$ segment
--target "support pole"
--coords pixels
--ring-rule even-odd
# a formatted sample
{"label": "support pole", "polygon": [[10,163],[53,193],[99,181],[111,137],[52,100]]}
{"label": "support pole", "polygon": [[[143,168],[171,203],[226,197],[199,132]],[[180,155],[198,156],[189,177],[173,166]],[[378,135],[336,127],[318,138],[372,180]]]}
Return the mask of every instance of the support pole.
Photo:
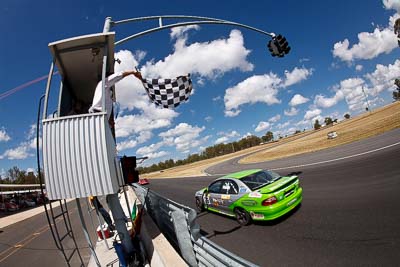
{"label": "support pole", "polygon": [[107,17],[105,21],[104,27],[103,29],[103,33],[109,32],[110,31],[112,24],[111,26],[112,22],[111,19],[112,19],[111,17]]}
{"label": "support pole", "polygon": [[[133,245],[131,241],[129,233],[126,226],[125,221],[126,217],[121,206],[118,196],[118,193],[106,195],[106,199],[109,207],[112,212],[115,226],[119,236],[120,236],[122,245],[125,252],[129,255],[134,251]],[[105,83],[104,85],[106,71],[107,61],[107,57],[108,49],[107,44],[105,46],[103,60],[103,70],[102,74],[103,86],[102,91],[103,89],[103,101],[102,106],[105,111]],[[107,17],[104,25],[103,32],[105,33],[109,31],[112,23],[111,17]],[[106,112],[109,112],[112,114],[112,110]]]}

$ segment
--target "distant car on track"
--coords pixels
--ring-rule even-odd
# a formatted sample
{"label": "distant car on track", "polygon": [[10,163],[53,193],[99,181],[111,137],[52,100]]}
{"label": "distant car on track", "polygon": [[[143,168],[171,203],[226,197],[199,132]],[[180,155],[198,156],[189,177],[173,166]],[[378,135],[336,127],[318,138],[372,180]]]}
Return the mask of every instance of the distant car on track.
{"label": "distant car on track", "polygon": [[141,185],[145,185],[149,184],[149,182],[147,178],[140,178],[138,183]]}
{"label": "distant car on track", "polygon": [[252,220],[259,220],[264,221],[269,220],[273,220],[287,213],[301,203],[302,199],[302,189],[299,184],[299,180],[297,176],[281,176],[273,171],[258,169],[252,169],[226,175],[213,181],[209,186],[200,190],[195,193],[195,198],[197,209],[201,211],[207,210],[235,217],[240,225],[246,225],[250,224]]}
{"label": "distant car on track", "polygon": [[328,139],[335,139],[338,135],[336,131],[332,131],[328,133],[327,136]]}

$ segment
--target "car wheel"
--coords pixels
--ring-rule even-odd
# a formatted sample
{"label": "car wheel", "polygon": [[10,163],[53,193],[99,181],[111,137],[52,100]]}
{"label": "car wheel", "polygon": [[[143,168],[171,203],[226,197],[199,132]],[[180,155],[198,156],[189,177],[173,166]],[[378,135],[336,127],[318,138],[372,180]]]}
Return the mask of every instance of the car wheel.
{"label": "car wheel", "polygon": [[237,207],[234,211],[237,222],[242,226],[245,226],[250,224],[251,222],[251,217],[248,212],[247,213],[244,209],[238,208]]}
{"label": "car wheel", "polygon": [[201,212],[205,210],[204,206],[201,199],[196,197],[196,206],[198,211]]}

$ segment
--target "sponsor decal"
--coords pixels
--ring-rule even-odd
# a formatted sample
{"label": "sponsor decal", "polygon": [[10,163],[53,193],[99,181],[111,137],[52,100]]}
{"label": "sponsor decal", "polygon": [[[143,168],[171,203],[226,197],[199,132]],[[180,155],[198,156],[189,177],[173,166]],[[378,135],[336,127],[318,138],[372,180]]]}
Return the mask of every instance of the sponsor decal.
{"label": "sponsor decal", "polygon": [[256,201],[252,200],[245,200],[241,201],[241,204],[244,206],[255,206],[257,204]]}
{"label": "sponsor decal", "polygon": [[212,199],[213,205],[217,206],[225,204],[224,203],[224,201],[222,199],[214,198]]}
{"label": "sponsor decal", "polygon": [[239,193],[245,193],[247,191],[246,188],[242,187],[239,189]]}
{"label": "sponsor decal", "polygon": [[262,196],[263,195],[259,192],[251,192],[249,195],[249,197],[254,198],[261,198]]}
{"label": "sponsor decal", "polygon": [[231,197],[230,195],[221,195],[221,199],[225,200],[229,200]]}

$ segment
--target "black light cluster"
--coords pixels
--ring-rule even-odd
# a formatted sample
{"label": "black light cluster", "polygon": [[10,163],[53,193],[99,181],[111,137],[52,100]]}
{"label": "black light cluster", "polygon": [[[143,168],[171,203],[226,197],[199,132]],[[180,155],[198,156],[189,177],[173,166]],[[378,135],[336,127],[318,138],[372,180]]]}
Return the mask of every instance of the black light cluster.
{"label": "black light cluster", "polygon": [[271,39],[268,43],[268,48],[271,53],[272,56],[284,57],[285,54],[288,54],[291,49],[291,47],[289,46],[287,41],[286,38],[279,34]]}

